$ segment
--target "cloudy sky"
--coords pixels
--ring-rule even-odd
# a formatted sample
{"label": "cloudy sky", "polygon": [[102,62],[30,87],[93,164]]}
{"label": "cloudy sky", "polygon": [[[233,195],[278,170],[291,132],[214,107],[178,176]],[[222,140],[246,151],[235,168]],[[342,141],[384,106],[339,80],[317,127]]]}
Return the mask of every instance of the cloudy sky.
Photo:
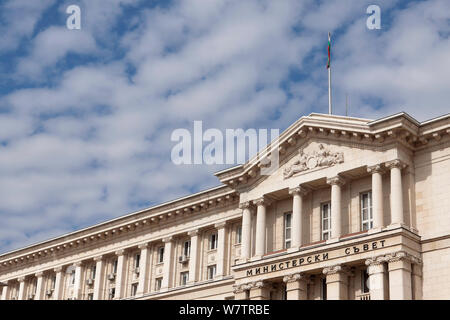
{"label": "cloudy sky", "polygon": [[[450,97],[450,1],[340,0],[182,0],[178,1],[104,0],[11,0],[0,3],[0,252],[4,252],[217,185],[218,181],[212,173],[224,167],[203,165],[177,166],[171,162],[171,132],[177,128],[192,129],[194,120],[203,120],[203,128],[277,128],[283,130],[301,116],[314,112],[327,112],[327,74],[326,65],[327,31],[333,32],[333,55],[332,59],[335,114],[345,114],[345,95],[349,95],[349,115],[375,119],[404,110],[421,121],[448,113]],[[370,30],[366,28],[367,8],[372,3],[381,7],[381,30]],[[74,3],[81,8],[81,30],[68,30],[66,8]]]}

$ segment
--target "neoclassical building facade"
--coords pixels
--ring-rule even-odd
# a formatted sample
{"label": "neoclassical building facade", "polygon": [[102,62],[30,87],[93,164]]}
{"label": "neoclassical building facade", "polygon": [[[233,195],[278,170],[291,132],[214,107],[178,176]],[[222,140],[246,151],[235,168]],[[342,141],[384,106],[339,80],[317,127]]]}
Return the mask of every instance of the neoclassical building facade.
{"label": "neoclassical building facade", "polygon": [[[123,299],[225,299],[276,300],[285,299],[304,300],[333,299],[370,300],[397,299],[450,299],[450,115],[419,123],[404,112],[376,120],[317,114],[302,117],[281,134],[276,144],[272,143],[247,163],[216,173],[221,186],[140,211],[53,239],[0,255],[0,291],[2,300],[26,299],[41,300],[76,299],[92,300]],[[275,152],[278,156],[280,166],[269,175],[260,174]]]}

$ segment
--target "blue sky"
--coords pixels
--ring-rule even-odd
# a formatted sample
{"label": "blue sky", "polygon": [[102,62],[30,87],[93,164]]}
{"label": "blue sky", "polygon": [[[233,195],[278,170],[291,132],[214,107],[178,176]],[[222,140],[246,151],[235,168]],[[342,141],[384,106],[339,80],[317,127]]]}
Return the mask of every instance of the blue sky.
{"label": "blue sky", "polygon": [[[314,112],[327,112],[327,87],[326,48],[328,31],[333,32],[333,71],[334,109],[336,114],[345,114],[345,94],[349,95],[349,115],[375,119],[404,110],[421,121],[449,112],[450,95],[450,0],[402,1],[329,0],[325,1],[297,0],[191,0],[179,1],[99,0],[38,0],[0,1],[0,219],[0,252],[4,252],[194,192],[219,185],[212,173],[223,167],[206,165],[176,166],[171,161],[171,132],[178,128],[192,129],[194,120],[203,120],[203,128],[277,128],[283,130],[301,116]],[[65,9],[73,3],[81,7],[81,30],[67,30]],[[381,7],[382,30],[368,30],[366,9],[372,3]]]}

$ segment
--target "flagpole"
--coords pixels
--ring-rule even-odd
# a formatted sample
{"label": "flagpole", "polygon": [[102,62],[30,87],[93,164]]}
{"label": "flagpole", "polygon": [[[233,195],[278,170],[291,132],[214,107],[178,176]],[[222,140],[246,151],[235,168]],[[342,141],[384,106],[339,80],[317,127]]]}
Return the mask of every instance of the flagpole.
{"label": "flagpole", "polygon": [[329,49],[329,60],[330,58],[328,69],[328,80],[329,102],[329,113],[331,116],[332,112],[332,100],[331,81],[331,34],[329,31],[328,35]]}

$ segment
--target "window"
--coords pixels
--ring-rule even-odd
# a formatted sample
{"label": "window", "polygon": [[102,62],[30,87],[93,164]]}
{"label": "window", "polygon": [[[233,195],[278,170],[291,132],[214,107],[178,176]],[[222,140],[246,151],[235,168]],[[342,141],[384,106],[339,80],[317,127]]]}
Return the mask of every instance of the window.
{"label": "window", "polygon": [[139,268],[140,262],[140,254],[136,254],[135,256],[134,263],[135,268]]}
{"label": "window", "polygon": [[292,214],[290,213],[286,213],[284,216],[284,232],[285,248],[287,249],[291,247],[291,232],[292,218]]}
{"label": "window", "polygon": [[368,230],[372,228],[373,228],[373,222],[372,201],[372,194],[370,190],[369,192],[361,193],[360,196],[361,216],[362,230]]}
{"label": "window", "polygon": [[183,247],[183,255],[187,257],[189,257],[190,256],[190,252],[191,242],[189,241],[185,241]]}
{"label": "window", "polygon": [[180,284],[181,286],[185,286],[189,280],[189,273],[187,272],[182,272],[181,275],[180,280]]}
{"label": "window", "polygon": [[162,283],[162,278],[158,278],[156,279],[155,280],[155,290],[158,291],[161,289]]}
{"label": "window", "polygon": [[217,233],[212,233],[210,237],[209,248],[211,250],[217,249],[218,240],[217,237]]}
{"label": "window", "polygon": [[208,280],[213,279],[214,279],[214,278],[216,274],[216,265],[211,265],[213,266],[208,266],[207,270],[208,276]]}
{"label": "window", "polygon": [[241,244],[242,240],[242,226],[238,226],[236,229],[236,244]]}
{"label": "window", "polygon": [[361,287],[362,293],[369,293],[370,291],[369,280],[369,276],[367,270],[362,270],[361,273]]}
{"label": "window", "polygon": [[114,299],[115,295],[115,288],[111,288],[110,290],[109,288],[109,296],[108,296],[110,300]]}
{"label": "window", "polygon": [[117,272],[118,260],[116,260],[118,259],[114,260],[113,265],[113,270],[112,270],[115,275]]}
{"label": "window", "polygon": [[131,296],[134,296],[132,297],[136,296],[137,291],[138,287],[138,284],[136,283],[134,284],[132,284],[131,289]]}
{"label": "window", "polygon": [[331,236],[331,207],[330,203],[325,203],[321,205],[321,212],[322,232],[322,240],[328,240]]}
{"label": "window", "polygon": [[164,247],[160,247],[158,250],[158,263],[163,263],[164,261]]}
{"label": "window", "polygon": [[327,289],[326,278],[323,278],[319,281],[321,281],[321,299],[323,300],[327,300]]}
{"label": "window", "polygon": [[75,270],[72,270],[70,276],[70,282],[73,286],[75,283]]}
{"label": "window", "polygon": [[91,268],[91,278],[94,279],[95,279],[96,269],[96,265],[93,265]]}
{"label": "window", "polygon": [[56,275],[53,275],[51,283],[51,289],[52,289],[54,290],[56,286]]}

